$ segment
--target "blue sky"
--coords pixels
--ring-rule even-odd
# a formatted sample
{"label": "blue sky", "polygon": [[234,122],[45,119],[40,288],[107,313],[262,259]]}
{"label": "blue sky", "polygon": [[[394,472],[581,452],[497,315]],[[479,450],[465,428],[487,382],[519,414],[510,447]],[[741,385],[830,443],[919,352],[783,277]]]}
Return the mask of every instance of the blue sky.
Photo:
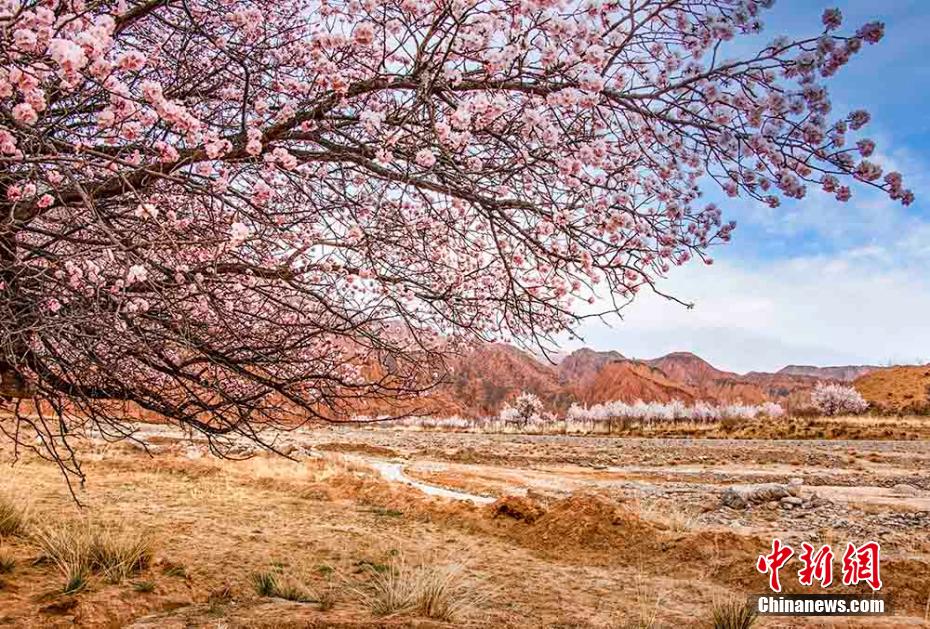
{"label": "blue sky", "polygon": [[785,202],[775,210],[749,200],[718,198],[726,216],[739,222],[732,243],[713,250],[714,266],[693,265],[673,272],[662,289],[696,304],[692,311],[647,294],[625,309],[622,321],[584,324],[580,331],[585,341],[566,343],[568,350],[583,344],[602,349],[615,349],[630,357],[647,358],[673,351],[694,351],[719,367],[736,371],[773,370],[788,364],[908,363],[930,361],[930,176],[926,173],[930,158],[930,3],[925,0],[862,0],[838,1],[780,0],[764,15],[765,30],[755,44],[764,44],[778,34],[802,35],[818,33],[823,9],[836,6],[842,10],[847,31],[874,19],[886,23],[885,38],[877,45],[867,46],[828,83],[835,116],[861,107],[872,112],[872,122],[863,133],[877,142],[876,159],[888,170],[899,170],[918,199],[908,208],[857,186],[852,200],[844,205],[812,189],[802,202]]}

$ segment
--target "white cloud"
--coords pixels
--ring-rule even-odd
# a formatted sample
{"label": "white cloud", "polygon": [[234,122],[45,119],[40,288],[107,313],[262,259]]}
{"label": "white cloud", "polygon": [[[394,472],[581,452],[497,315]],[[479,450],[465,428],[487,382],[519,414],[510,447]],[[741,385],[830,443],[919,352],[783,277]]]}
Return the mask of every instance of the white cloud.
{"label": "white cloud", "polygon": [[[775,370],[787,364],[830,364],[911,362],[917,359],[930,360],[930,273],[916,274],[912,270],[887,264],[887,250],[880,247],[856,249],[840,256],[796,258],[753,265],[719,262],[710,268],[694,265],[680,270],[662,285],[664,291],[696,304],[692,311],[652,294],[644,294],[623,312],[624,319],[611,327],[590,321],[579,330],[587,345],[603,349],[615,349],[629,356],[647,358],[673,351],[693,351],[719,367],[741,372],[752,370]],[[573,348],[583,344],[575,342],[566,346]]]}

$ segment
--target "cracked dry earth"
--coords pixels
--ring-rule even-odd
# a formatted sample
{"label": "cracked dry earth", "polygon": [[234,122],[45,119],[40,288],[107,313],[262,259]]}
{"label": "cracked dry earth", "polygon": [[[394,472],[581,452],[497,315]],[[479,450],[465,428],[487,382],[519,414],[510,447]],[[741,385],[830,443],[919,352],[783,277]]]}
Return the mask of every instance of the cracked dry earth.
{"label": "cracked dry earth", "polygon": [[[154,592],[142,595],[127,584],[94,583],[74,596],[55,595],[55,570],[27,561],[35,552],[28,540],[7,540],[22,567],[0,590],[0,622],[13,626],[258,627],[459,626],[490,627],[710,627],[710,608],[718,601],[764,592],[768,578],[754,571],[756,556],[767,551],[773,535],[796,547],[803,541],[840,547],[873,539],[882,542],[882,573],[894,614],[878,618],[761,618],[756,627],[868,627],[927,626],[930,578],[930,441],[779,441],[458,434],[345,428],[293,431],[275,444],[296,461],[263,455],[238,463],[211,458],[202,442],[191,444],[169,427],[143,426],[138,436],[152,446],[150,455],[130,447],[95,443],[86,445],[88,485],[82,498],[95,517],[148,527],[158,538],[155,564],[138,578],[154,583]],[[467,610],[450,624],[411,613],[376,616],[362,595],[370,576],[363,566],[383,565],[399,554],[413,561],[462,563],[473,595]],[[61,517],[73,509],[56,471],[43,462],[25,460],[0,477],[0,491],[30,491],[40,511]],[[305,571],[309,587],[337,591],[332,609],[257,596],[250,580],[255,571],[272,564]],[[760,501],[725,501],[728,489],[768,485],[787,488],[791,494]],[[788,591],[802,592],[790,563],[781,574]],[[185,579],[170,576],[166,566],[185,565]],[[868,591],[840,586],[835,592]]]}

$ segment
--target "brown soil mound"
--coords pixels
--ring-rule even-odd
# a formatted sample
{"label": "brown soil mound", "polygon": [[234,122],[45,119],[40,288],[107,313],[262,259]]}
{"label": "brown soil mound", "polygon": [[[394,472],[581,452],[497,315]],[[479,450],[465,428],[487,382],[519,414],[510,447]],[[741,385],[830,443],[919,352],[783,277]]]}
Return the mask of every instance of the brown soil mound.
{"label": "brown soil mound", "polygon": [[527,537],[531,540],[531,544],[553,550],[576,548],[615,552],[636,548],[638,553],[655,545],[656,530],[633,513],[606,498],[595,495],[578,494],[553,502],[545,513],[527,530]]}
{"label": "brown soil mound", "polygon": [[527,498],[518,496],[504,496],[492,504],[488,507],[494,518],[503,517],[532,524],[541,517],[545,513],[545,509],[536,502]]}
{"label": "brown soil mound", "polygon": [[880,369],[855,380],[853,385],[867,401],[875,407],[886,412],[911,413],[919,414],[930,413],[930,364],[921,366],[903,366]]}

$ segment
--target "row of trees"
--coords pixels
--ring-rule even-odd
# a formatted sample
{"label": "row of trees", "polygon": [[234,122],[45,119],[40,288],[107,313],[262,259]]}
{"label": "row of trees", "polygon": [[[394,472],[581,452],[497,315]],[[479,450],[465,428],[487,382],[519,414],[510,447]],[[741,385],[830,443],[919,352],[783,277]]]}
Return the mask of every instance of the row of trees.
{"label": "row of trees", "polygon": [[[785,415],[785,411],[779,404],[771,402],[755,405],[733,403],[721,405],[700,401],[690,406],[679,400],[667,402],[642,402],[629,403],[617,400],[588,406],[572,405],[565,415],[567,421],[582,422],[594,422],[618,420],[649,423],[685,421],[701,423],[710,423],[726,419],[738,419],[747,420],[759,417],[777,418]],[[861,414],[868,409],[869,404],[855,388],[838,384],[819,383],[810,395],[812,409],[826,416]],[[554,416],[546,412],[544,403],[534,393],[522,392],[511,405],[506,403],[499,416],[503,422],[526,425],[551,420]]]}
{"label": "row of trees", "polygon": [[[548,412],[539,397],[529,392],[522,392],[510,403],[506,403],[497,417],[470,418],[458,416],[413,416],[389,422],[387,426],[423,430],[478,431],[492,432],[514,430],[551,431],[584,434],[609,431],[615,424],[654,424],[684,422],[709,424],[727,420],[745,421],[760,418],[778,418],[787,414],[779,404],[768,402],[758,405],[697,403],[689,406],[680,401],[630,403],[615,401],[585,406],[573,404],[564,415]],[[810,394],[814,410],[824,415],[855,415],[865,411],[869,405],[853,387],[834,384],[821,384]],[[372,422],[373,418],[355,417],[358,422]]]}

